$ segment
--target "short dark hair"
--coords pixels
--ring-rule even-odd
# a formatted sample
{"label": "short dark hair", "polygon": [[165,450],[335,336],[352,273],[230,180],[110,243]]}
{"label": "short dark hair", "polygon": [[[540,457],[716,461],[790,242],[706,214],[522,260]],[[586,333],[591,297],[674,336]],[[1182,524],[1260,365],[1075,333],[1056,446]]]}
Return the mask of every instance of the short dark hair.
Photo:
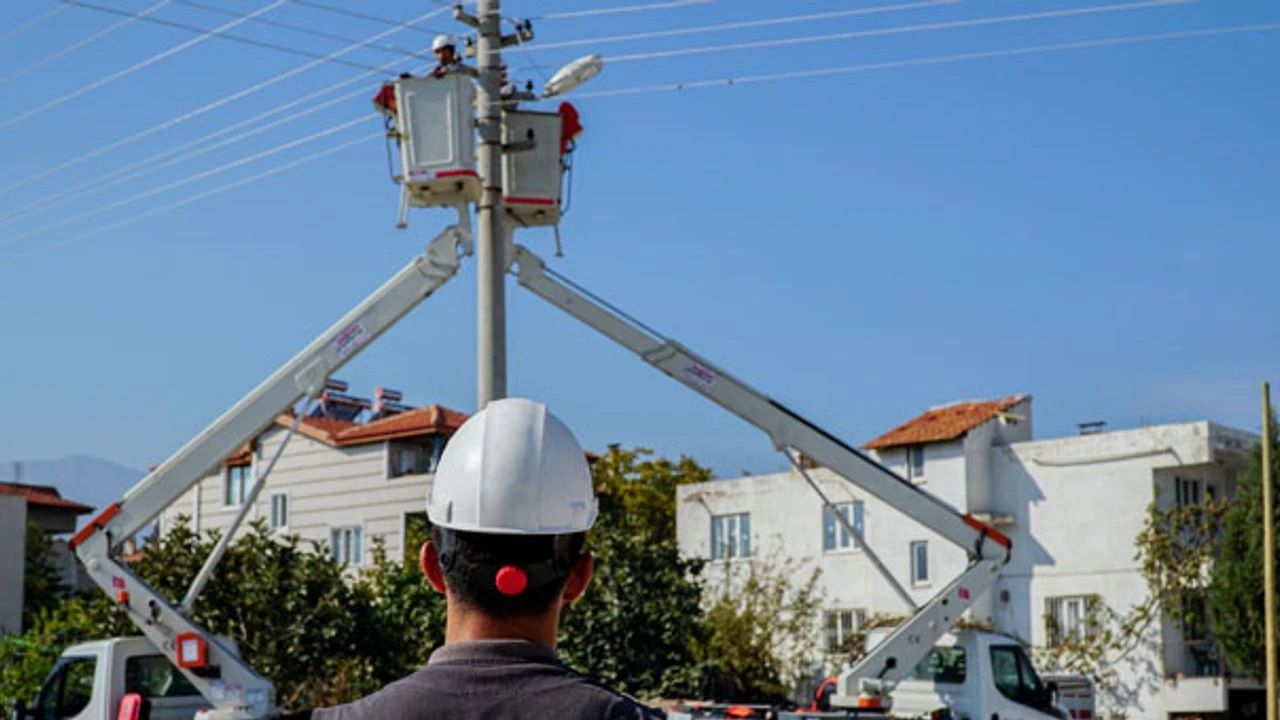
{"label": "short dark hair", "polygon": [[[497,616],[523,616],[538,615],[547,612],[563,590],[571,569],[581,556],[585,540],[585,533],[557,535],[509,535],[469,532],[433,527],[430,535],[439,555],[447,586],[458,602],[487,614]],[[496,584],[496,575],[503,566],[516,566],[525,573],[528,583],[523,592],[509,596],[499,591]]]}

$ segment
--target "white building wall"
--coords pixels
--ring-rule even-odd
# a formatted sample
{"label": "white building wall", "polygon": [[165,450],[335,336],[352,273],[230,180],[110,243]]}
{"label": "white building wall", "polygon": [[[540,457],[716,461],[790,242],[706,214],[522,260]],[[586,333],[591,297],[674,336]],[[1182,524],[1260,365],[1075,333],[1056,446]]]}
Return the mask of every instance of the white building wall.
{"label": "white building wall", "polygon": [[26,500],[19,497],[0,495],[0,577],[5,579],[0,585],[0,634],[21,632],[23,601],[23,581],[25,566],[25,546],[27,519]]}
{"label": "white building wall", "polygon": [[[1043,647],[1047,639],[1044,617],[1048,597],[1096,595],[1121,614],[1146,599],[1147,589],[1135,559],[1135,540],[1152,502],[1173,503],[1175,477],[1198,479],[1222,498],[1234,492],[1234,477],[1256,437],[1207,422],[1184,423],[1030,442],[1029,406],[1024,425],[989,421],[960,441],[927,445],[923,487],[965,512],[990,513],[1014,542],[1013,558],[990,593],[974,604],[974,617],[989,617],[998,628]],[[784,473],[683,486],[678,492],[678,536],[682,553],[709,557],[710,514],[751,512],[756,556],[791,558],[823,571],[820,585],[829,609],[864,608],[869,613],[901,614],[905,607],[859,550],[823,553],[821,501],[796,473]],[[867,542],[919,603],[964,569],[965,553],[827,470],[810,471],[833,501],[864,500]],[[1149,626],[1141,647],[1116,666],[1116,686],[1098,698],[1098,710],[1133,718],[1160,718],[1189,701],[1164,679],[1193,673],[1191,654],[1174,624],[1164,621]],[[929,541],[932,584],[912,589],[909,582],[909,543],[922,538]],[[881,462],[905,476],[905,450],[893,448],[880,455]]]}
{"label": "white building wall", "polygon": [[[383,539],[389,557],[398,558],[403,551],[405,514],[424,512],[432,475],[416,475],[388,478],[387,442],[337,448],[300,434],[295,434],[273,470],[246,520],[270,519],[272,493],[288,494],[288,525],[281,531],[299,535],[302,539],[329,543],[331,527],[359,525],[363,530],[362,564],[371,562],[374,537]],[[224,470],[219,469],[175,502],[165,513],[161,528],[181,514],[198,519],[200,531],[227,528],[239,507],[224,505]],[[267,463],[285,434],[284,428],[272,428],[260,438],[252,458],[255,475]]]}

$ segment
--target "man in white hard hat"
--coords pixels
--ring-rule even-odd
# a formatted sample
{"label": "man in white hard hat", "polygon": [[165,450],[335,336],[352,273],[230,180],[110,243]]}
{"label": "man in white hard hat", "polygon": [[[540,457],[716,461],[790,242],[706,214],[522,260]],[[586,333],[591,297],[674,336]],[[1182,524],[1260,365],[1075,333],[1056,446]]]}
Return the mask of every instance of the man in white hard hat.
{"label": "man in white hard hat", "polygon": [[457,71],[461,65],[461,61],[457,53],[456,40],[452,35],[440,34],[433,39],[432,50],[437,60],[437,65],[430,74],[434,77],[442,77],[447,74]]}
{"label": "man in white hard hat", "polygon": [[440,461],[428,505],[433,537],[421,550],[420,565],[430,584],[447,597],[446,645],[433,652],[425,668],[355,703],[314,711],[316,720],[395,720],[553,718],[568,720],[646,720],[664,715],[565,666],[554,654],[561,611],[584,592],[592,576],[593,558],[582,551],[586,531],[593,526],[598,509],[584,452],[568,428],[542,404],[523,399],[496,400],[467,421],[450,440]]}

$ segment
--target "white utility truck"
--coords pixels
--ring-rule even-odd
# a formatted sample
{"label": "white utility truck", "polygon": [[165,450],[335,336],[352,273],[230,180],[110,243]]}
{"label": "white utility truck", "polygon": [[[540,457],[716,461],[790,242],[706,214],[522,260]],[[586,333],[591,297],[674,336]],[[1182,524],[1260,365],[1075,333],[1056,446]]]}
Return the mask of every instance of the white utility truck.
{"label": "white utility truck", "polygon": [[133,694],[148,704],[150,720],[189,720],[210,706],[199,692],[149,640],[139,636],[81,643],[68,648],[62,654],[29,707],[21,703],[14,708],[13,719],[31,718],[35,720],[116,720],[120,706],[126,695]]}
{"label": "white utility truck", "polygon": [[[440,78],[408,78],[393,82],[395,130],[402,161],[403,205],[454,207],[460,222],[445,229],[417,257],[205,429],[80,530],[70,541],[90,578],[116,601],[157,653],[162,654],[209,706],[196,716],[208,720],[236,720],[279,716],[274,686],[240,658],[231,645],[191,621],[193,605],[244,517],[254,506],[265,479],[333,373],[454,276],[472,248],[469,204],[476,200],[472,89],[467,78],[450,75]],[[995,579],[1013,549],[1009,538],[981,520],[961,512],[682,345],[641,324],[554,271],[507,232],[502,256],[521,286],[635,354],[640,359],[763,431],[777,450],[792,459],[804,455],[967,551],[969,566],[853,667],[839,676],[829,702],[834,709],[885,710],[890,694]],[[139,578],[119,556],[123,545],[227,457],[292,410],[292,426],[251,487],[239,511],[180,602],[163,597]],[[504,197],[508,229],[559,223],[560,157],[572,143],[570,115],[530,113],[521,136],[504,146],[504,186],[531,188],[534,198]],[[94,671],[85,706],[115,711],[120,690],[105,662]],[[1015,716],[1039,720],[1053,716],[1021,703]],[[797,471],[827,505],[831,504],[798,462]],[[868,549],[867,553],[901,595],[908,596]],[[104,718],[100,715],[57,713],[36,717]],[[77,677],[75,686],[84,698],[86,678]],[[58,696],[69,687],[64,674]]]}

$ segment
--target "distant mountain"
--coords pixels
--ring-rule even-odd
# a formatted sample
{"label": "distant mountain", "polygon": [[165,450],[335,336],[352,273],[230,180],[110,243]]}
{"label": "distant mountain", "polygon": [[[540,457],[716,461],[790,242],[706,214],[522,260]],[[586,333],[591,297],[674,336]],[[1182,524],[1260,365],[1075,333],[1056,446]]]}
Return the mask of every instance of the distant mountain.
{"label": "distant mountain", "polygon": [[[144,475],[143,471],[123,466],[98,457],[77,455],[51,460],[22,460],[22,482],[53,486],[66,498],[93,506],[99,509],[117,500]],[[0,481],[14,481],[14,461],[0,461]],[[82,517],[82,521],[88,519],[92,515]]]}

